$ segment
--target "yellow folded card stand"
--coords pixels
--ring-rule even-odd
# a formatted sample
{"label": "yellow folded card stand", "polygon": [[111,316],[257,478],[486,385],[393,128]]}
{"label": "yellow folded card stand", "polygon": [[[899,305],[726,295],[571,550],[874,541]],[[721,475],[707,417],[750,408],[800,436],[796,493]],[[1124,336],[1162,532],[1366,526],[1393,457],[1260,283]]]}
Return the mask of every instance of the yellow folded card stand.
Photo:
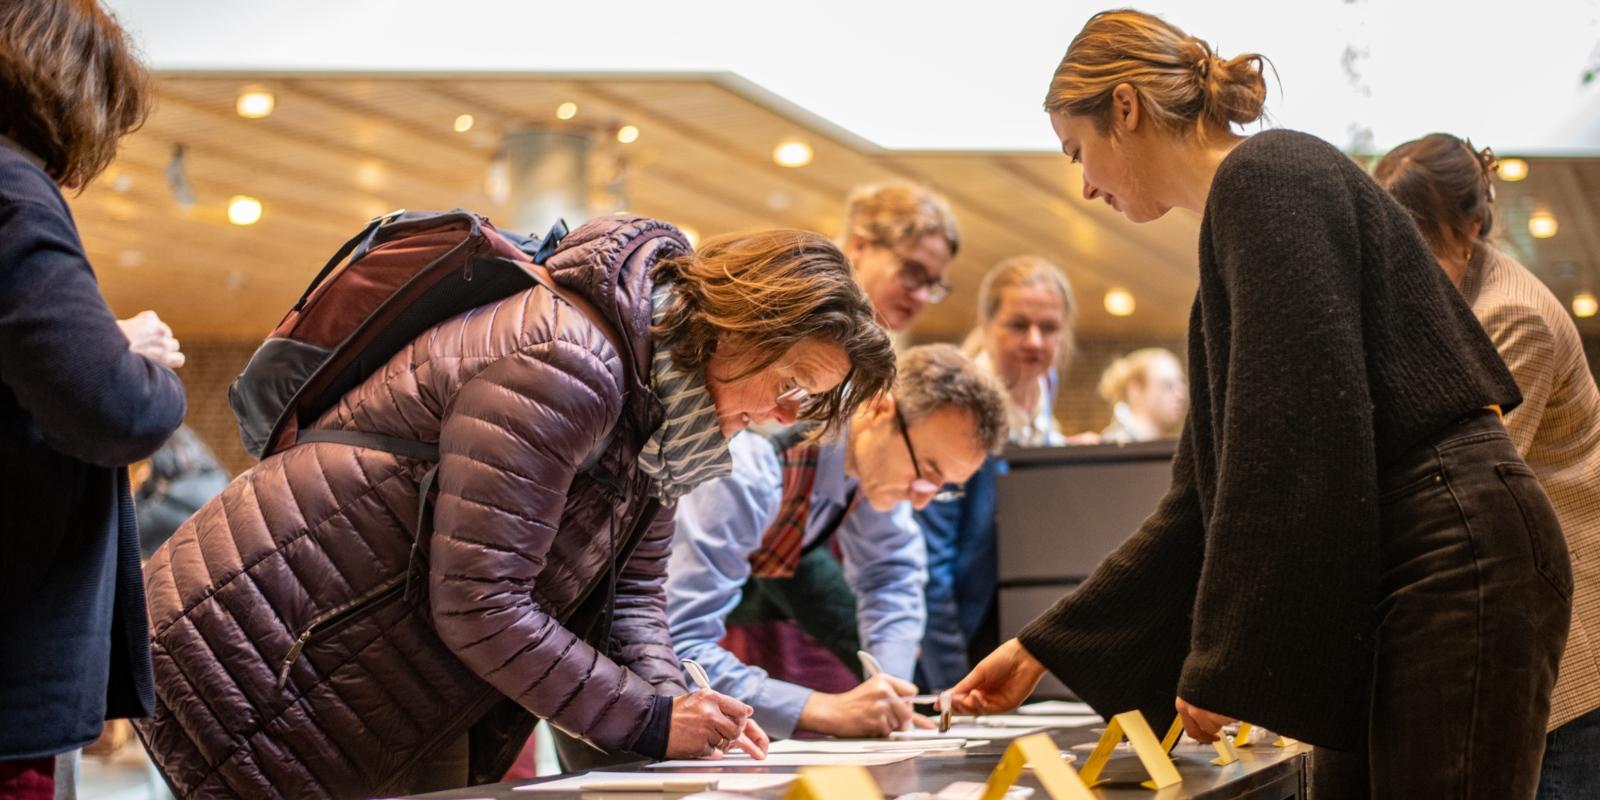
{"label": "yellow folded card stand", "polygon": [[[1171,746],[1157,739],[1148,722],[1138,710],[1116,714],[1109,722],[1104,733],[1079,773],[1083,781],[1091,786],[1095,785],[1118,744],[1126,738],[1133,748],[1150,779],[1139,784],[1149,789],[1160,789],[1181,782],[1181,777],[1167,754]],[[1177,738],[1169,732],[1169,737],[1174,744]]]}
{"label": "yellow folded card stand", "polygon": [[[1226,735],[1219,737],[1217,741],[1212,744],[1218,755],[1217,758],[1211,759],[1210,763],[1216,766],[1225,766],[1238,761],[1238,756],[1234,741],[1230,741]],[[1175,719],[1161,743],[1164,752],[1170,753],[1183,732],[1182,719],[1180,717]],[[1241,730],[1245,729],[1246,725],[1241,725]]]}
{"label": "yellow folded card stand", "polygon": [[798,770],[798,777],[785,795],[785,800],[883,800],[883,796],[871,775],[864,767],[853,765],[804,767]]}
{"label": "yellow folded card stand", "polygon": [[1063,759],[1061,750],[1048,734],[1039,733],[1014,739],[987,781],[981,800],[1002,800],[1027,766],[1032,766],[1034,776],[1051,800],[1095,800],[1087,784]]}

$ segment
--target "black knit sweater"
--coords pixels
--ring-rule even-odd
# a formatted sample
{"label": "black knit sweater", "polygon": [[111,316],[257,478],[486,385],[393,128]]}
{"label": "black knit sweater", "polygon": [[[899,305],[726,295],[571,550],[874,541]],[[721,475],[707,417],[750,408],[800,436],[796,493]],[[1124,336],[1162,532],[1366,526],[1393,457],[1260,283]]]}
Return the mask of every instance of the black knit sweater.
{"label": "black knit sweater", "polygon": [[1192,408],[1174,461],[1172,487],[1155,512],[1080,588],[1028,626],[1019,636],[1025,648],[1103,715],[1140,708],[1160,732],[1173,720],[1175,694],[1204,709],[1234,716],[1319,745],[1349,749],[1363,742],[1370,699],[1380,534],[1377,488],[1383,465],[1449,423],[1490,403],[1514,407],[1521,396],[1493,346],[1437,265],[1409,216],[1359,167],[1329,144],[1302,133],[1271,130],[1241,143],[1218,168],[1199,232],[1199,287],[1188,328]]}

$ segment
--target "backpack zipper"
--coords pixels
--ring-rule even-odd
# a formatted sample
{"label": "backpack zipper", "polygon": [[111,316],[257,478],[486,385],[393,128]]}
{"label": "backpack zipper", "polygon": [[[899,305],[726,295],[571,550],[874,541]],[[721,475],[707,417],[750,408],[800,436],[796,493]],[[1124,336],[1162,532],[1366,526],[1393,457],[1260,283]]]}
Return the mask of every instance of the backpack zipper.
{"label": "backpack zipper", "polygon": [[319,635],[337,629],[340,625],[381,604],[398,597],[405,587],[406,572],[386,580],[361,596],[342,605],[330,609],[314,617],[291,646],[282,663],[278,675],[277,688],[282,689],[286,684],[292,666],[307,645]]}

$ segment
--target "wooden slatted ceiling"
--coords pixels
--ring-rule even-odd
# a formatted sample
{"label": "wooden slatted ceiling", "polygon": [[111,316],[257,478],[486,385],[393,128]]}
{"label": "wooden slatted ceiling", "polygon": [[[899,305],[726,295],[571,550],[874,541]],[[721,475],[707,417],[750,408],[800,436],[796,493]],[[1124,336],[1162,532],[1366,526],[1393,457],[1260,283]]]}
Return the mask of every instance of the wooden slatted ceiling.
{"label": "wooden slatted ceiling", "polygon": [[[1079,169],[1054,153],[938,153],[882,151],[714,76],[671,79],[353,77],[168,75],[158,81],[159,108],[144,129],[128,138],[112,171],[72,202],[112,306],[123,315],[155,307],[190,339],[255,339],[271,327],[330,253],[371,217],[391,209],[473,208],[503,220],[507,214],[485,191],[485,178],[503,132],[529,126],[557,126],[555,107],[569,100],[580,107],[572,126],[637,125],[639,141],[619,147],[628,164],[627,197],[630,210],[691,226],[703,236],[783,225],[837,234],[846,192],[861,183],[904,178],[927,183],[949,196],[963,230],[963,248],[951,277],[957,293],[919,319],[918,338],[958,339],[971,324],[977,286],[988,267],[1011,254],[1038,253],[1060,264],[1078,289],[1081,332],[1166,338],[1183,333],[1193,289],[1197,218],[1179,211],[1158,222],[1135,227],[1109,208],[1081,199]],[[1502,203],[1513,246],[1524,244],[1536,265],[1568,263],[1566,283],[1582,289],[1600,255],[1592,207],[1586,221],[1569,217],[1600,189],[1600,169],[1587,162],[1538,161],[1528,182],[1503,186]],[[1531,197],[1553,197],[1564,235],[1536,243],[1524,235]],[[250,83],[266,86],[278,98],[275,112],[263,120],[244,120],[232,111],[237,92]],[[164,175],[175,144],[185,145],[188,177],[199,201],[190,209],[179,209]],[[267,210],[260,224],[241,228],[226,222],[225,203],[235,193],[259,197]],[[802,169],[781,168],[770,159],[775,143],[799,136],[815,148],[815,161]],[[1100,305],[1104,291],[1120,285],[1139,299],[1133,317],[1113,318]],[[461,112],[475,115],[474,129],[459,135],[450,126]]]}

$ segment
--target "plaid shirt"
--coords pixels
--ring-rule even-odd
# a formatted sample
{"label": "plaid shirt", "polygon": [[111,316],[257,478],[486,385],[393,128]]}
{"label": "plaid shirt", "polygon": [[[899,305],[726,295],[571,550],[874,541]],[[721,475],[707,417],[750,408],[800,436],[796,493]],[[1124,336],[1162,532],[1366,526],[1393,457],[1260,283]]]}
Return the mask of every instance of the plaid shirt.
{"label": "plaid shirt", "polygon": [[1508,256],[1493,249],[1480,248],[1463,281],[1462,292],[1514,376],[1524,398],[1522,404],[1504,418],[1506,426],[1519,452],[1540,478],[1561,523],[1571,552],[1574,572],[1573,620],[1553,696],[1549,729],[1554,729],[1600,706],[1600,392],[1588,368],[1580,336],[1564,306],[1534,274]]}

